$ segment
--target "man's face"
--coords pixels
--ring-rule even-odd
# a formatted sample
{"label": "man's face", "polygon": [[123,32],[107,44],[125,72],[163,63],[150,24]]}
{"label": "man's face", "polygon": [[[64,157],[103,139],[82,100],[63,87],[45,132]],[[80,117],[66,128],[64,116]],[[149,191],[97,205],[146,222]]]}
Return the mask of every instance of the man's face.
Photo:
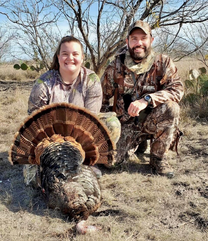
{"label": "man's face", "polygon": [[130,55],[135,62],[138,62],[148,56],[148,55],[151,51],[151,45],[154,39],[150,34],[146,34],[142,29],[136,28],[138,29],[133,30],[126,41],[126,42],[128,46]]}

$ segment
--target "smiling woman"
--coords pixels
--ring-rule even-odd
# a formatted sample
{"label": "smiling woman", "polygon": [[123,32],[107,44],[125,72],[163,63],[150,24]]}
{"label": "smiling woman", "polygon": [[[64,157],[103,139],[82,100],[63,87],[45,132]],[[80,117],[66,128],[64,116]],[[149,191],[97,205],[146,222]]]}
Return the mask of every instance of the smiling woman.
{"label": "smiling woman", "polygon": [[[61,75],[63,82],[67,84],[72,84],[74,80],[78,75],[80,71],[81,65],[82,65],[84,56],[83,57],[83,52],[79,43],[73,42],[66,42],[61,45],[61,47],[60,52],[58,56],[59,63],[60,67],[59,66],[59,71]],[[70,72],[70,76],[69,74]]]}
{"label": "smiling woman", "polygon": [[[83,47],[80,41],[76,38],[72,36],[64,36],[61,40],[53,57],[53,60],[49,71],[40,76],[36,81],[30,93],[28,104],[28,114],[29,114],[42,107],[54,103],[70,103],[80,107],[84,107],[94,114],[98,114],[100,110],[102,101],[102,90],[99,77],[92,71],[82,66],[83,60],[84,58]],[[24,166],[25,183],[28,184],[35,182],[34,176],[36,175],[37,170],[36,166]]]}
{"label": "smiling woman", "polygon": [[62,38],[53,57],[53,62],[52,62],[50,70],[45,73],[37,79],[35,84],[31,92],[29,99],[28,113],[31,114],[35,110],[41,107],[52,103],[56,103],[65,102],[74,104],[78,106],[87,108],[87,109],[96,114],[100,111],[102,99],[102,92],[100,80],[98,76],[92,71],[82,66],[83,60],[84,59],[83,46],[79,40],[72,36],[67,36]]}

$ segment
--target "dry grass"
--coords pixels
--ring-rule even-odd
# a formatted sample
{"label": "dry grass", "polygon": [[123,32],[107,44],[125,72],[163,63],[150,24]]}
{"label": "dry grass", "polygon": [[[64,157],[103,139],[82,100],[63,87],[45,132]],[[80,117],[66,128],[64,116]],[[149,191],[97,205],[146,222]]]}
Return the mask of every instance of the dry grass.
{"label": "dry grass", "polygon": [[95,214],[89,217],[88,221],[89,225],[97,225],[102,227],[101,231],[84,235],[78,235],[75,231],[75,223],[57,210],[52,210],[47,208],[40,193],[23,184],[22,166],[11,166],[8,160],[8,151],[13,139],[14,134],[27,114],[27,102],[32,83],[31,81],[21,83],[8,81],[6,85],[0,84],[0,119],[1,123],[0,130],[0,226],[0,241],[35,241],[39,240],[50,241],[88,241],[93,240],[108,241],[191,241],[208,240],[208,153],[207,149],[208,139],[208,129],[207,122],[200,122],[196,119],[187,118],[184,107],[181,125],[184,135],[181,141],[179,151],[181,156],[177,157],[176,153],[170,152],[170,163],[174,167],[176,175],[173,179],[152,175],[148,164],[149,156],[148,151],[138,158],[132,154],[127,162],[110,170],[100,166],[103,174],[100,180],[102,191],[102,204]]}
{"label": "dry grass", "polygon": [[189,70],[194,69],[200,70],[199,69],[199,68],[204,67],[202,63],[200,61],[192,59],[193,58],[188,58],[184,59],[178,62],[175,62],[176,67],[178,68],[178,72],[182,80],[185,81],[187,78],[188,80],[189,74]]}
{"label": "dry grass", "polygon": [[14,69],[12,64],[2,64],[4,65],[0,65],[0,80],[11,80],[22,81],[30,79],[35,79],[37,78],[39,74],[35,71],[28,70],[24,71],[20,69],[18,70]]}

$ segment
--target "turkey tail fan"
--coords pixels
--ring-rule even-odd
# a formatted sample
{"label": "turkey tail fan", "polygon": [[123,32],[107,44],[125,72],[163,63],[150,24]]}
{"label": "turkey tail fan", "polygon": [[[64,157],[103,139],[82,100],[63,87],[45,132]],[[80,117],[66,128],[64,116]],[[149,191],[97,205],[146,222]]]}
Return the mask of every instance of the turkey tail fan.
{"label": "turkey tail fan", "polygon": [[90,165],[94,165],[95,163],[110,166],[114,164],[115,144],[111,139],[108,128],[105,125],[99,118],[88,110],[68,103],[53,103],[55,104],[46,105],[35,111],[29,116],[28,116],[15,135],[9,154],[11,164],[35,164],[40,165],[39,161],[36,159],[35,150],[38,145],[45,139],[50,139],[54,136],[61,135],[67,140],[67,137],[74,138],[74,140],[80,144],[85,153],[84,164]]}

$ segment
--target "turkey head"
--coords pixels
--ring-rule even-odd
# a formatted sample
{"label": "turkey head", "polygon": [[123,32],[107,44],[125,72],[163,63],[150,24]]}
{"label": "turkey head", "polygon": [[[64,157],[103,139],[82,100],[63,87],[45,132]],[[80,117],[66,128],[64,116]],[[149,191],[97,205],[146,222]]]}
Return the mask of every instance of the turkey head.
{"label": "turkey head", "polygon": [[45,106],[34,112],[29,116],[20,127],[15,136],[9,155],[11,164],[35,164],[39,166],[39,184],[45,195],[48,206],[52,208],[59,208],[62,212],[66,213],[71,217],[77,219],[85,219],[100,206],[101,200],[101,192],[98,180],[95,174],[90,167],[96,164],[103,164],[108,167],[114,165],[115,145],[111,138],[108,130],[104,123],[96,116],[84,108],[78,107],[74,105],[65,103],[57,103]]}

